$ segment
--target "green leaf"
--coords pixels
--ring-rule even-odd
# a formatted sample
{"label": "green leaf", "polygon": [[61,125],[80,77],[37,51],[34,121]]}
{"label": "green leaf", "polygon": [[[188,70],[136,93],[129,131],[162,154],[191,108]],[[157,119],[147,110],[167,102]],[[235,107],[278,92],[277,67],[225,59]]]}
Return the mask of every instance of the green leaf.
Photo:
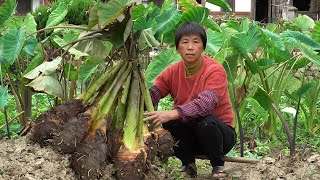
{"label": "green leaf", "polygon": [[213,19],[209,18],[207,19],[205,19],[202,23],[202,25],[213,30],[213,31],[222,32],[221,28],[220,27]]}
{"label": "green leaf", "polygon": [[[88,54],[84,52],[82,52],[78,50],[74,47],[72,47],[67,51],[70,53],[74,55],[75,55],[75,59],[79,59],[81,57],[88,56]],[[63,39],[56,35],[53,39],[54,41],[55,42],[61,47],[69,43],[67,42]],[[62,49],[66,50],[68,49],[68,48],[67,46]]]}
{"label": "green leaf", "polygon": [[230,52],[231,54],[231,52],[230,48],[222,48],[221,50],[214,55],[214,59],[220,63],[221,64],[223,64],[227,57]]}
{"label": "green leaf", "polygon": [[189,9],[183,12],[181,19],[181,22],[196,22],[201,24],[204,20],[208,18],[209,10],[207,8],[201,7],[194,7],[196,8]]}
{"label": "green leaf", "polygon": [[68,12],[68,8],[67,7],[64,3],[60,3],[57,8],[53,10],[50,14],[46,23],[46,27],[56,26],[57,25],[64,19]]}
{"label": "green leaf", "polygon": [[98,17],[99,25],[103,28],[113,22],[119,15],[123,13],[127,6],[128,0],[110,0],[106,3],[102,4],[101,5],[98,10]]}
{"label": "green leaf", "polygon": [[320,50],[320,44],[312,39],[308,36],[300,32],[296,31],[286,31],[282,33],[281,36],[283,36],[288,43],[292,44],[296,47],[298,47],[300,43],[299,42],[303,43],[311,47],[315,50]]}
{"label": "green leaf", "polygon": [[158,24],[158,25],[155,31],[157,35],[158,34],[162,34],[161,35],[166,33],[172,29],[179,23],[181,16],[180,12],[178,11],[176,5],[175,5],[171,7],[173,8],[167,10],[163,12],[158,16],[157,15],[156,20]]}
{"label": "green leaf", "polygon": [[258,27],[254,26],[255,27],[251,27],[248,32],[241,32],[231,37],[230,41],[232,46],[244,57],[249,68],[252,73],[254,74],[260,71],[260,70],[259,66],[252,61],[248,55],[248,53],[254,53],[257,51],[257,47],[261,44],[262,40],[260,30]]}
{"label": "green leaf", "polygon": [[30,87],[31,87],[36,91],[44,92],[51,95],[63,98],[63,88],[61,84],[58,80],[58,75],[55,73],[48,75],[43,74],[38,77],[26,85]]}
{"label": "green leaf", "polygon": [[9,29],[3,37],[3,53],[4,57],[9,64],[12,65],[14,62],[18,57],[19,56],[25,40],[25,28],[26,27],[22,26],[17,29]]}
{"label": "green leaf", "polygon": [[0,10],[0,28],[2,28],[4,23],[14,14],[16,7],[17,4],[15,0],[7,0],[1,5]]}
{"label": "green leaf", "polygon": [[146,12],[147,8],[142,4],[137,5],[133,6],[132,11],[132,17],[133,21],[137,20],[137,19],[142,17],[145,18],[146,18]]}
{"label": "green leaf", "polygon": [[158,47],[160,44],[155,38],[154,36],[151,28],[146,29],[142,30],[142,31],[138,40],[138,45],[139,49],[145,49],[147,46],[152,47]]}
{"label": "green leaf", "polygon": [[310,16],[304,15],[299,14],[298,17],[297,16],[294,20],[294,23],[293,24],[300,28],[303,31],[308,31],[308,30],[313,28],[315,24],[314,20],[309,17]]}
{"label": "green leaf", "polygon": [[291,58],[292,57],[290,53],[288,51],[284,51],[274,47],[272,49],[271,47],[268,51],[270,60],[271,59],[273,59],[276,63],[280,63],[285,61]]}
{"label": "green leaf", "polygon": [[146,82],[148,87],[150,88],[157,77],[162,71],[170,65],[177,62],[181,60],[181,56],[176,52],[175,48],[170,48],[166,50],[157,55],[149,65],[147,68],[146,73]]}
{"label": "green leaf", "polygon": [[193,0],[179,0],[178,3],[179,7],[180,7],[184,10],[188,10],[194,8],[195,6],[195,4],[198,4]]}
{"label": "green leaf", "polygon": [[0,37],[0,61],[1,65],[5,66],[6,64],[6,59],[4,58],[3,49],[3,37]]}
{"label": "green leaf", "polygon": [[[295,69],[299,69],[304,67],[311,62],[310,61],[308,58],[304,57],[298,59],[297,60],[291,61],[290,62],[291,66],[293,65],[293,67],[291,68]],[[293,64],[294,62],[296,64]]]}
{"label": "green leaf", "polygon": [[49,75],[50,75],[56,72],[59,67],[60,63],[61,63],[62,59],[61,57],[57,57],[57,58],[49,62],[44,62],[40,65],[35,68],[23,76],[24,77],[28,79],[36,79],[40,74]]}
{"label": "green leaf", "polygon": [[26,44],[24,48],[23,49],[26,53],[32,56],[34,56],[34,51],[36,47],[38,44],[37,38],[34,36],[29,36],[26,41]]}
{"label": "green leaf", "polygon": [[43,54],[44,53],[37,53],[35,57],[31,60],[31,62],[25,70],[23,74],[26,74],[37,67],[38,66],[43,62],[44,62],[45,58]]}
{"label": "green leaf", "polygon": [[312,82],[304,84],[296,91],[296,97],[302,96],[303,95],[311,89],[314,85],[314,83]]}
{"label": "green leaf", "polygon": [[90,55],[91,56],[98,58],[102,58],[102,59],[106,58],[108,54],[107,53],[106,48],[102,42],[101,40],[97,39],[87,39],[89,40],[84,40],[78,43],[74,48],[82,52]]}
{"label": "green leaf", "polygon": [[221,47],[223,42],[223,38],[221,33],[219,32],[214,31],[210,29],[208,29],[207,32],[207,45],[205,50],[208,55],[213,56],[219,51]]}
{"label": "green leaf", "polygon": [[307,58],[312,62],[319,66],[320,66],[320,55],[319,57],[318,52],[315,51],[310,47],[302,43],[300,45],[300,49],[303,55]]}
{"label": "green leaf", "polygon": [[265,121],[262,120],[265,120],[268,116],[268,112],[262,107],[258,101],[253,98],[246,98],[245,101],[247,101],[250,105],[251,103],[251,109],[254,113],[256,115],[260,118],[259,124],[261,124]]}
{"label": "green leaf", "polygon": [[[26,34],[28,35],[37,31],[37,24],[34,19],[34,16],[30,13],[29,13],[25,16],[24,21],[24,23],[26,27]],[[36,34],[34,34],[33,37],[36,37]]]}
{"label": "green leaf", "polygon": [[[135,32],[146,29],[151,28],[155,31],[158,25],[155,19],[147,19],[143,17],[141,17],[137,19],[134,23],[133,28],[134,32]],[[130,22],[129,20],[128,24]]]}
{"label": "green leaf", "polygon": [[228,80],[231,82],[235,80],[237,77],[236,78],[237,72],[237,68],[238,62],[240,55],[236,53],[231,54],[227,55],[227,58],[226,56],[224,63],[223,61],[223,65],[226,71]]}
{"label": "green leaf", "polygon": [[262,30],[264,36],[264,40],[267,45],[271,47],[273,47],[277,49],[279,49],[283,51],[285,50],[285,45],[283,39],[277,34],[265,29],[262,29]]}
{"label": "green leaf", "polygon": [[260,31],[258,27],[254,26],[255,27],[250,28],[248,32],[244,32],[238,33],[232,37],[231,38],[231,42],[235,44],[233,45],[241,54],[254,53],[257,51],[257,47],[262,44],[262,40]]}
{"label": "green leaf", "polygon": [[318,22],[316,23],[312,32],[312,40],[313,38],[316,42],[320,43],[320,21],[316,21]]}
{"label": "green leaf", "polygon": [[232,9],[228,3],[224,0],[206,0],[206,2],[208,2],[218,6],[226,10],[231,11],[232,11]]}
{"label": "green leaf", "polygon": [[99,7],[98,5],[94,5],[96,6],[91,7],[89,13],[89,19],[88,28],[91,29],[98,24],[99,20],[98,21],[99,17],[98,14]]}
{"label": "green leaf", "polygon": [[260,69],[265,70],[269,68],[273,65],[274,65],[274,60],[266,58],[262,58],[260,59],[259,60],[258,58],[257,63],[260,67]]}
{"label": "green leaf", "polygon": [[1,85],[0,87],[0,109],[3,110],[5,106],[6,108],[8,101],[8,86],[2,87]]}
{"label": "green leaf", "polygon": [[259,86],[253,97],[256,101],[258,101],[261,106],[267,111],[271,108],[272,104],[272,100],[271,99],[268,95],[265,90],[260,87]]}
{"label": "green leaf", "polygon": [[241,30],[241,31],[245,31],[245,32],[249,30],[251,22],[246,16],[241,22],[240,24]]}
{"label": "green leaf", "polygon": [[126,31],[129,19],[129,16],[127,16],[121,23],[118,22],[116,23],[111,27],[110,31],[112,35],[110,41],[113,45],[114,48],[118,48],[124,45],[124,40],[127,35],[125,32]]}
{"label": "green leaf", "polygon": [[87,80],[92,74],[96,72],[97,68],[97,67],[104,61],[100,58],[89,57],[88,59],[84,61],[80,68],[78,77],[79,83],[83,83],[87,81]]}

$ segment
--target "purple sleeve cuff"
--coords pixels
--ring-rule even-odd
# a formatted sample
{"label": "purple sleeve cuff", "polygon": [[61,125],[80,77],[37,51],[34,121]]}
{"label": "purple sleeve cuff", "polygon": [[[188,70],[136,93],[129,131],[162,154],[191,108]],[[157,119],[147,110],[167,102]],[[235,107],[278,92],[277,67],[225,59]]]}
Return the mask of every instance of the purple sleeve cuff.
{"label": "purple sleeve cuff", "polygon": [[158,105],[159,102],[162,97],[160,90],[155,86],[152,86],[150,90],[150,94],[154,108],[155,108],[155,110],[157,109]]}
{"label": "purple sleeve cuff", "polygon": [[212,110],[217,106],[218,100],[218,99],[214,91],[210,90],[206,90],[198,94],[198,97],[186,104],[177,106],[177,110],[179,114],[181,121],[186,122],[211,114]]}

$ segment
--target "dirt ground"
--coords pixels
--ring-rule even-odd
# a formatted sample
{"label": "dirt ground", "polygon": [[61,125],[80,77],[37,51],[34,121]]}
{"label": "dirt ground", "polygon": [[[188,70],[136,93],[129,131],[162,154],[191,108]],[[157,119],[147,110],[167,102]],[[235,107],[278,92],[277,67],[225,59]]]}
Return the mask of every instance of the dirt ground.
{"label": "dirt ground", "polygon": [[[77,178],[69,166],[68,155],[61,155],[48,148],[41,148],[39,145],[30,143],[24,138],[16,140],[4,140],[0,141],[0,180],[13,180],[17,179],[26,180],[72,180]],[[308,152],[307,155],[299,160],[293,160],[287,157],[267,158],[262,159],[259,164],[252,164],[234,163],[226,162],[225,166],[227,171],[229,180],[244,179],[252,180],[267,179],[286,179],[290,180],[299,179],[306,180],[304,179],[316,180],[320,180],[320,155],[316,153]],[[160,179],[175,179],[171,176],[173,172],[168,172],[156,165],[152,165],[151,170],[147,175],[145,179],[151,180]],[[108,165],[104,170],[104,175],[99,179],[104,180],[113,180],[116,178],[113,177],[114,169],[112,165]],[[204,168],[199,168],[197,179],[210,179],[211,170],[208,166]]]}

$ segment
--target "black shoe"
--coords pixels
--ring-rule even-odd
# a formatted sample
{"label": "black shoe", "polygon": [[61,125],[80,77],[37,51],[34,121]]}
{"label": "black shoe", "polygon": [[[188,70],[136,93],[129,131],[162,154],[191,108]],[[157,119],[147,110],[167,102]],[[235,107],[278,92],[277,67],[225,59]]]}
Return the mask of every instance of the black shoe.
{"label": "black shoe", "polygon": [[189,165],[183,165],[181,168],[180,172],[182,172],[182,176],[186,177],[195,178],[197,177],[197,170],[195,164],[191,164]]}

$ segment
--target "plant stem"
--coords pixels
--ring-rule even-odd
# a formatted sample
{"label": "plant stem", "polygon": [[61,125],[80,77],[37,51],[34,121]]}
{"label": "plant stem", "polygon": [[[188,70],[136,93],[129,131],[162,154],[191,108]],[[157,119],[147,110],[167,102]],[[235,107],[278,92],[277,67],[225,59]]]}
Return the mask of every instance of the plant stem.
{"label": "plant stem", "polygon": [[41,29],[30,34],[25,37],[28,38],[28,37],[41,32],[48,30],[62,28],[71,28],[83,30],[88,31],[97,31],[95,30],[91,30],[86,27],[77,26],[73,25],[67,25],[63,26],[54,26]]}
{"label": "plant stem", "polygon": [[272,106],[276,113],[280,119],[284,127],[285,131],[286,132],[289,145],[290,149],[290,155],[293,156],[294,154],[294,150],[292,149],[293,147],[292,143],[292,139],[289,127],[281,113],[274,103],[272,103]]}

